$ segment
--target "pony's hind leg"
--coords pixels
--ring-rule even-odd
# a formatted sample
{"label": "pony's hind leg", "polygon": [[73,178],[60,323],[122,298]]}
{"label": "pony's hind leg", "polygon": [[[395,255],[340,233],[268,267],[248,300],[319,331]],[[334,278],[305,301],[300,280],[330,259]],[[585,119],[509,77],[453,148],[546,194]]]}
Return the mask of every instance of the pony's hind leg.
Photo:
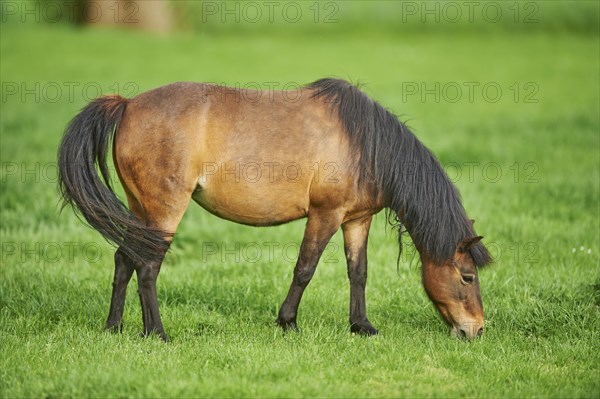
{"label": "pony's hind leg", "polygon": [[[192,187],[187,189],[170,185],[155,179],[159,183],[154,185],[147,185],[152,189],[142,192],[138,189],[135,196],[129,187],[124,187],[127,197],[130,210],[142,221],[148,226],[165,233],[164,239],[170,243],[188,205],[191,198]],[[167,250],[144,262],[127,262],[136,271],[139,297],[141,305],[144,328],[144,335],[158,334],[165,342],[167,338],[162,322],[157,296],[157,279]],[[128,268],[126,272],[132,272]]]}
{"label": "pony's hind leg", "polygon": [[342,225],[344,237],[344,247],[347,260],[348,276],[350,283],[350,320],[351,332],[369,335],[376,335],[378,332],[371,324],[367,318],[366,309],[365,290],[367,278],[367,243],[372,217],[348,222]]}
{"label": "pony's hind leg", "polygon": [[[143,263],[134,265],[137,276],[138,286],[138,291],[141,305],[144,328],[144,335],[158,334],[165,342],[167,338],[162,322],[159,309],[156,286],[158,277],[166,251],[159,255],[158,260],[150,260]],[[143,209],[145,209],[146,221],[148,225],[161,231],[170,233],[164,238],[170,243],[191,198],[191,194],[182,194],[179,198],[171,197],[173,200],[167,208],[163,203],[156,207],[149,206],[149,201],[143,205]]]}
{"label": "pony's hind leg", "polygon": [[304,291],[311,279],[316,269],[319,260],[327,244],[333,235],[338,229],[341,223],[342,215],[337,212],[320,212],[315,210],[311,210],[308,216],[308,220],[295,269],[293,279],[287,296],[280,309],[276,322],[285,330],[297,330],[296,320],[298,308]]}
{"label": "pony's hind leg", "polygon": [[127,286],[132,276],[135,267],[133,261],[129,259],[122,249],[118,249],[115,254],[115,268],[112,295],[110,309],[106,325],[106,329],[116,332],[122,331],[122,319]]}
{"label": "pony's hind leg", "polygon": [[151,261],[137,267],[136,269],[138,284],[138,291],[141,305],[144,328],[144,335],[147,336],[155,333],[161,337],[165,342],[168,339],[161,320],[157,296],[156,284],[162,261]]}

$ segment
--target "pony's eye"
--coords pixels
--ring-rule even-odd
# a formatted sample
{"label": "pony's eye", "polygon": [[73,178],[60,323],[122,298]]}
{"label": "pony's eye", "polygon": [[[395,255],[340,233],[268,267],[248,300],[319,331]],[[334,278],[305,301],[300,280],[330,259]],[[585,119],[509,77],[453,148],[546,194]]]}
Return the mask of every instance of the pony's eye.
{"label": "pony's eye", "polygon": [[461,277],[461,282],[466,285],[472,284],[475,279],[475,275],[471,274],[462,274]]}

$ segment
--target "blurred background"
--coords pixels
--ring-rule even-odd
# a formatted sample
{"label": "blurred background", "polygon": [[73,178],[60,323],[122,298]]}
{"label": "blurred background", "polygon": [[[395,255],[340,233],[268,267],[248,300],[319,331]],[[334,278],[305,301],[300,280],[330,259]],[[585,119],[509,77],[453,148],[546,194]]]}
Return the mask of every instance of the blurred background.
{"label": "blurred background", "polygon": [[567,31],[592,34],[597,33],[598,23],[597,5],[589,1],[488,1],[333,1],[214,1],[110,0],[26,1],[2,1],[2,23],[39,23],[108,26],[120,26],[152,32],[169,33],[186,31],[199,33],[276,31],[280,29],[302,32],[351,32],[369,28],[387,33],[418,31],[455,31],[468,29],[485,30],[563,32]]}
{"label": "blurred background", "polygon": [[[0,274],[1,390],[6,397],[97,396],[196,396],[199,390],[207,395],[278,397],[285,396],[598,397],[598,332],[600,328],[599,210],[600,186],[600,42],[598,1],[74,1],[0,1],[0,155],[1,263]],[[58,214],[56,152],[66,124],[84,105],[100,95],[118,93],[127,97],[176,81],[212,82],[241,88],[273,90],[293,89],[323,77],[337,77],[360,83],[367,94],[398,115],[437,156],[463,196],[464,205],[494,257],[494,266],[481,271],[481,288],[486,308],[486,335],[480,345],[466,348],[448,340],[447,333],[421,288],[418,264],[408,238],[398,267],[396,238],[378,214],[369,238],[369,309],[373,323],[386,333],[373,341],[347,337],[347,284],[342,241],[339,232],[302,303],[303,336],[281,340],[272,324],[291,277],[296,254],[261,257],[252,264],[240,249],[258,242],[299,243],[305,221],[260,230],[220,220],[193,204],[186,213],[159,279],[159,299],[168,331],[175,343],[163,347],[137,339],[142,327],[134,284],[130,284],[123,339],[100,334],[110,295],[114,249],[94,231],[85,227],[69,210]],[[204,243],[216,244],[220,252],[205,254]],[[366,369],[374,380],[363,381]]]}

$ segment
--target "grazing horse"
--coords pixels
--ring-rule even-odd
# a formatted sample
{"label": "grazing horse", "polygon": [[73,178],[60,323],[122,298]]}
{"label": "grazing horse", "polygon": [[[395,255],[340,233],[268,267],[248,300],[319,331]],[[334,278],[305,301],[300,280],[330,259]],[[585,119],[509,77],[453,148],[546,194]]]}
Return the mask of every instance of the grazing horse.
{"label": "grazing horse", "polygon": [[[350,288],[350,331],[373,336],[377,332],[366,315],[365,288],[367,277],[367,239],[373,215],[387,208],[388,219],[399,227],[399,244],[404,229],[410,234],[422,261],[422,279],[426,292],[454,333],[472,339],[483,332],[483,311],[477,269],[491,260],[466,214],[457,191],[432,153],[391,113],[347,81],[324,78],[295,91],[264,91],[242,90],[204,83],[177,83],[154,89],[129,100],[119,96],[103,96],[90,103],[69,123],[59,149],[59,177],[63,206],[69,204],[108,240],[116,244],[114,283],[106,329],[120,329],[126,289],[134,270],[137,275],[145,334],[156,333],[167,340],[160,316],[155,286],[161,265],[190,199],[220,218],[252,226],[272,226],[307,217],[306,226],[291,286],[278,314],[277,323],[284,329],[297,329],[297,311],[302,296],[313,275],[323,250],[336,231],[342,227]],[[114,195],[105,158],[112,141],[114,163],[128,202],[128,208]]]}

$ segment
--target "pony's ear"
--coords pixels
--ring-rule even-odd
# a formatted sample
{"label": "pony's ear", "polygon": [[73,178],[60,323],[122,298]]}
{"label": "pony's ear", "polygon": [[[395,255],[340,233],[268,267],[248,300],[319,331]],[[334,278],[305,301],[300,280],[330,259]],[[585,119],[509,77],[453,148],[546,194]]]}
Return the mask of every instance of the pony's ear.
{"label": "pony's ear", "polygon": [[470,219],[471,226],[473,226],[475,222],[475,220],[474,219]]}
{"label": "pony's ear", "polygon": [[483,236],[477,236],[473,237],[468,237],[462,240],[462,242],[458,245],[457,250],[457,252],[463,253],[468,251],[472,246],[476,244],[482,239],[483,239]]}

